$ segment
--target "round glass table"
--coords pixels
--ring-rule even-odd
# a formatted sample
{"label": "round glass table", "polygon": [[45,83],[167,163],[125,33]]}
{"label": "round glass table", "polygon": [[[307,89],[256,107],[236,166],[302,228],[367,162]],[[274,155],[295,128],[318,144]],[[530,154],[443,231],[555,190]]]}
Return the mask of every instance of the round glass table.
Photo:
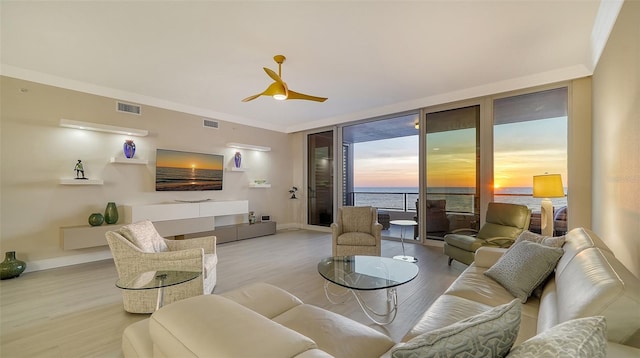
{"label": "round glass table", "polygon": [[139,273],[133,273],[122,277],[116,282],[116,286],[121,289],[132,290],[158,289],[158,293],[156,305],[156,310],[163,306],[164,292],[164,288],[167,287],[184,283],[195,279],[201,275],[200,272],[169,270],[159,270],[157,271],[150,271]]}
{"label": "round glass table", "polygon": [[[332,283],[348,289],[345,294],[351,293],[369,319],[378,324],[383,325],[393,322],[397,314],[398,304],[396,287],[411,281],[417,276],[419,269],[415,264],[390,258],[374,256],[339,256],[322,259],[318,264],[318,271],[321,276],[326,279],[324,287],[325,294],[330,302],[335,304],[342,303],[335,298],[344,298],[344,294],[335,294],[330,292],[328,286]],[[384,288],[387,292],[385,312],[378,312],[370,307],[362,298],[360,291],[380,290]],[[374,315],[385,319],[374,318]]]}

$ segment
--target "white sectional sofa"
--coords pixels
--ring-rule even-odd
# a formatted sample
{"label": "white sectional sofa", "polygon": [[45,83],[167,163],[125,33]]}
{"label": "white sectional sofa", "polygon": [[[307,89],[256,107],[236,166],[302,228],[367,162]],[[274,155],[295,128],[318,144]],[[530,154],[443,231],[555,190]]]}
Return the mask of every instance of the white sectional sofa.
{"label": "white sectional sofa", "polygon": [[[268,284],[255,284],[228,293],[193,297],[165,306],[146,319],[129,326],[124,332],[122,346],[125,357],[391,357],[395,350],[409,347],[415,342],[431,332],[478,314],[485,314],[514,301],[514,296],[506,289],[484,274],[505,253],[505,249],[481,248],[476,255],[476,261],[463,272],[442,296],[438,298],[401,342],[394,342],[384,334],[350,319],[311,305],[305,304],[289,293]],[[604,243],[589,230],[579,228],[567,233],[563,253],[552,276],[544,285],[540,298],[532,296],[523,304],[518,306],[521,311],[518,331],[514,346],[526,347],[528,338],[550,335],[563,322],[572,322],[581,317],[602,316],[606,319],[607,345],[602,334],[602,348],[611,357],[640,357],[640,281],[619,262]],[[565,333],[560,338],[573,336]]]}

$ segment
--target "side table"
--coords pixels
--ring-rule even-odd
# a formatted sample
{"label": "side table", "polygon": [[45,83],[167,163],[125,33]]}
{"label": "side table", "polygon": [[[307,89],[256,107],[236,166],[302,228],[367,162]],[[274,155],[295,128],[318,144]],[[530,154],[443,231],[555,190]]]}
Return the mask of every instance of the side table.
{"label": "side table", "polygon": [[402,255],[397,255],[392,258],[404,261],[414,263],[418,261],[416,257],[410,256],[405,255],[404,239],[405,229],[407,227],[412,227],[418,225],[416,221],[410,220],[394,220],[390,221],[390,225],[396,225],[400,226],[401,230],[401,235]]}

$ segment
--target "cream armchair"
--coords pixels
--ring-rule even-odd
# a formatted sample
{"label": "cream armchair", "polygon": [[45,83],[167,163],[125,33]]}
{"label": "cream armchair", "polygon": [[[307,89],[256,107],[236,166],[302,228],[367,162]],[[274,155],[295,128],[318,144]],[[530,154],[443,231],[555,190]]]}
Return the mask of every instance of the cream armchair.
{"label": "cream armchair", "polygon": [[375,256],[380,256],[381,252],[381,237],[382,225],[377,222],[377,209],[373,207],[367,206],[365,207],[344,207],[338,208],[337,221],[331,224],[332,234],[332,256],[339,256],[364,255]]}
{"label": "cream armchair", "polygon": [[[129,276],[134,273],[140,273],[157,270],[175,270],[194,271],[203,273],[197,279],[178,285],[166,287],[164,291],[164,301],[165,305],[175,301],[194,296],[212,293],[216,283],[216,267],[217,263],[216,246],[216,237],[212,236],[182,240],[170,240],[162,238],[157,232],[151,222],[143,221],[138,223],[127,225],[116,231],[110,231],[106,233],[106,238],[112,253],[117,271],[119,277]],[[136,290],[126,290],[122,289],[124,310],[133,313],[151,313],[155,311],[158,289]]]}

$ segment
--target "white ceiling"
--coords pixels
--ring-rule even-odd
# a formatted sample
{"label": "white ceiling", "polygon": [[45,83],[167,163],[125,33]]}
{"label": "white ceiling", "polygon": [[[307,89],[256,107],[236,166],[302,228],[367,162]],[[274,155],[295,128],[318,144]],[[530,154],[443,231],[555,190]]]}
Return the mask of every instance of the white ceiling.
{"label": "white ceiling", "polygon": [[[354,1],[232,1],[123,1],[54,1],[36,2],[3,0],[1,4],[1,70],[4,75],[107,96],[135,103],[157,106],[283,132],[291,132],[394,113],[446,102],[590,75],[618,13],[601,0],[559,1],[386,1],[376,2]],[[277,101],[265,96],[244,104],[241,99],[263,91],[272,81],[261,68],[268,67],[277,72],[276,53],[287,56],[281,75],[293,91],[330,98],[324,103],[297,100]]]}

